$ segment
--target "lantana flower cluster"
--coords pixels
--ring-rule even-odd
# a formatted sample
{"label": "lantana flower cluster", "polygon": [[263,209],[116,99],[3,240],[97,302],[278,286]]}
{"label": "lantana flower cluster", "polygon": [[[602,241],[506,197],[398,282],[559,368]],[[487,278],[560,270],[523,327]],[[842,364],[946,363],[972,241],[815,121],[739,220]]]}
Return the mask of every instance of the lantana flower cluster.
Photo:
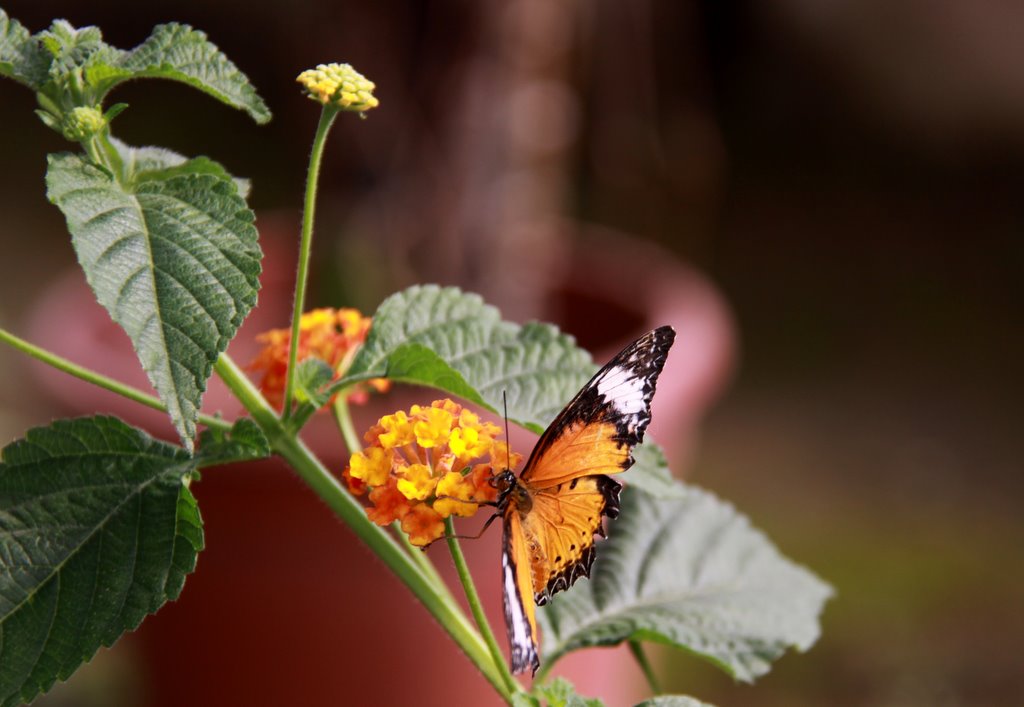
{"label": "lantana flower cluster", "polygon": [[350,111],[363,112],[378,106],[380,102],[372,93],[376,87],[374,83],[355,70],[351,65],[342,63],[319,64],[315,69],[304,70],[296,79],[306,90],[310,98],[324,105],[331,104]]}
{"label": "lantana flower cluster", "polygon": [[[312,356],[321,359],[334,369],[336,378],[340,377],[348,368],[358,349],[365,341],[372,322],[371,318],[363,316],[358,310],[350,308],[319,308],[303,314],[300,319],[300,332],[297,356],[299,362]],[[248,366],[250,370],[263,373],[260,385],[261,392],[274,407],[282,410],[291,338],[291,329],[273,329],[257,336],[257,341],[264,343],[264,348]],[[391,384],[386,379],[373,379],[350,390],[346,398],[351,402],[364,403],[370,391],[385,392]]]}
{"label": "lantana flower cluster", "polygon": [[365,435],[366,449],[352,455],[344,474],[353,493],[369,495],[368,518],[382,526],[398,521],[412,544],[423,547],[444,535],[444,518],[451,516],[471,517],[483,502],[495,502],[498,492],[491,482],[496,469],[515,468],[521,460],[521,455],[509,453],[507,442],[497,439],[501,429],[496,425],[482,420],[477,414],[448,399],[434,401],[428,406],[413,405],[410,409],[382,417]]}

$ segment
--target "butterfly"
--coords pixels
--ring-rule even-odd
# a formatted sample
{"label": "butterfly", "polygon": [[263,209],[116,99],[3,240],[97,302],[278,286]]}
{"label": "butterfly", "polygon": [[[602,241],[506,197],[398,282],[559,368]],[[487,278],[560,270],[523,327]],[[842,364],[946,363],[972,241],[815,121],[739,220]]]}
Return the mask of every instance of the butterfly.
{"label": "butterfly", "polygon": [[539,668],[535,606],[546,604],[554,594],[571,586],[580,576],[588,576],[595,556],[595,535],[605,536],[602,516],[618,517],[620,484],[607,475],[630,469],[633,463],[632,448],[641,442],[650,420],[650,406],[658,378],[675,337],[673,328],[663,325],[631,343],[595,374],[541,435],[519,477],[507,468],[493,478],[497,490],[497,515],[503,518],[502,565],[504,608],[509,641],[511,669],[516,674]]}

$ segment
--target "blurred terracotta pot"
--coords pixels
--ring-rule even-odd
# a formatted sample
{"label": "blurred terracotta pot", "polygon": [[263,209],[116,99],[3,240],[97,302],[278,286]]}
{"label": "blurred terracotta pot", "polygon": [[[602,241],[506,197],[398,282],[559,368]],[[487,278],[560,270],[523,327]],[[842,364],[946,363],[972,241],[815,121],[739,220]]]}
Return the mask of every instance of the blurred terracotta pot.
{"label": "blurred terracotta pot", "polygon": [[[149,619],[119,650],[138,650],[145,666],[146,701],[154,707],[188,704],[413,704],[417,705],[498,704],[493,692],[431,618],[308,489],[277,460],[207,470],[194,488],[206,525],[206,548],[180,599]],[[729,317],[720,297],[702,276],[660,251],[607,233],[589,234],[588,247],[574,256],[563,280],[552,285],[550,317],[575,335],[603,361],[640,333],[661,324],[674,324],[679,336],[659,385],[651,433],[663,442],[677,469],[690,451],[696,421],[725,380],[730,366],[733,340]],[[126,336],[95,301],[77,270],[56,281],[47,296],[36,304],[29,334],[34,341],[87,366],[148,390],[148,386]],[[260,300],[230,350],[238,362],[252,357],[254,334],[286,323],[291,297],[290,252],[274,252],[274,244],[289,242],[268,232],[278,228],[296,231],[290,220],[260,218],[268,255]],[[621,650],[590,650],[568,657],[556,671],[572,680],[583,694],[599,695],[616,705],[644,696],[640,673]],[[67,416],[109,411],[168,440],[175,437],[165,417],[40,365],[33,370]],[[483,539],[463,544],[493,625],[503,634],[498,559],[500,530],[493,529]],[[357,427],[363,429],[385,413],[438,396],[434,391],[404,388],[354,411]],[[305,434],[330,467],[341,471],[345,454],[329,420],[315,420]],[[212,381],[203,408],[233,417],[242,410],[217,381]],[[445,548],[438,544],[429,553],[460,596]],[[513,448],[526,449],[534,442],[526,432],[514,430]],[[465,531],[470,534],[483,519],[473,519]]]}

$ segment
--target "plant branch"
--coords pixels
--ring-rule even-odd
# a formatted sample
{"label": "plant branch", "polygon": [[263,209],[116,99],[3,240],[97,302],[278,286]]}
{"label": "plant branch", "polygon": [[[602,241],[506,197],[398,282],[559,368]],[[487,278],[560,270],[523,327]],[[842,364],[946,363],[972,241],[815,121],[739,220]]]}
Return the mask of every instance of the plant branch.
{"label": "plant branch", "polygon": [[289,357],[284,395],[283,413],[286,418],[291,415],[291,407],[293,402],[301,316],[303,311],[308,280],[318,180],[321,161],[327,136],[339,111],[336,107],[324,105],[313,143],[308,167],[299,257],[294,296]]}
{"label": "plant branch", "polygon": [[[133,387],[74,363],[56,354],[27,342],[4,329],[0,328],[0,341],[52,367],[153,409],[166,412],[166,406],[157,398]],[[198,417],[200,423],[212,428],[227,430],[231,429],[232,423],[226,420],[201,413]]]}
{"label": "plant branch", "polygon": [[515,693],[523,690],[510,671],[485,615],[476,589],[460,546],[456,537],[452,519],[449,515],[445,520],[445,529],[448,545],[473,616],[478,628],[486,643],[492,659],[509,691]]}
{"label": "plant branch", "polygon": [[226,354],[221,356],[216,365],[216,372],[249,412],[268,438],[274,450],[288,462],[300,477],[394,573],[413,593],[493,686],[506,702],[511,702],[511,692],[492,662],[485,643],[456,604],[427,577],[397,542],[387,532],[370,521],[362,507],[299,439],[289,433],[281,419],[252,383]]}

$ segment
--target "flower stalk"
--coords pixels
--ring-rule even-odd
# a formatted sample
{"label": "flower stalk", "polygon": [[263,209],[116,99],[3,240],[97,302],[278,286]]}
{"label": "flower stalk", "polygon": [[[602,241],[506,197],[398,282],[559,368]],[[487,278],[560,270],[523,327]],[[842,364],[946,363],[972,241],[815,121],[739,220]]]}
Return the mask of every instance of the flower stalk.
{"label": "flower stalk", "polygon": [[300,337],[300,319],[303,311],[308,280],[318,182],[322,157],[328,134],[340,109],[326,103],[322,109],[311,152],[307,175],[302,227],[294,297],[291,330],[291,341],[285,387],[283,413],[286,419],[290,416],[294,397],[296,368],[298,356],[298,344]]}
{"label": "flower stalk", "polygon": [[353,424],[349,405],[347,397],[348,389],[343,389],[337,393],[334,399],[332,411],[336,424],[343,439],[350,455],[362,450],[362,446]]}
{"label": "flower stalk", "polygon": [[514,693],[522,689],[511,673],[484,612],[474,583],[454,530],[453,518],[449,517],[444,520],[448,546],[473,617],[490,653],[491,657],[507,688]]}

